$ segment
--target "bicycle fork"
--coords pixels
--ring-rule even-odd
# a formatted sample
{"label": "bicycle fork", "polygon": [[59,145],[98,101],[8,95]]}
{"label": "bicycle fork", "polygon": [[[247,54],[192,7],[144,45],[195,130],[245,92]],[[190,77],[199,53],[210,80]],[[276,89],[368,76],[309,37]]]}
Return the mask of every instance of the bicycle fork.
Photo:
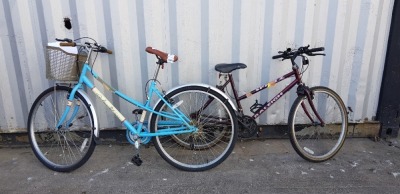
{"label": "bicycle fork", "polygon": [[[81,101],[75,98],[74,97],[76,92],[78,88],[74,88],[69,94],[67,100],[67,104],[65,109],[61,117],[56,126],[56,129],[61,129],[65,120],[66,120],[68,121],[65,123],[65,127],[71,127],[72,122],[75,118],[79,110]],[[76,101],[72,114],[68,120],[67,119],[67,116],[71,108],[71,107],[74,103],[74,101]],[[53,105],[56,106],[56,104]],[[55,106],[54,108],[56,108]]]}
{"label": "bicycle fork", "polygon": [[[308,86],[306,86],[303,84],[302,84],[297,88],[297,92],[298,96],[305,96],[307,99],[308,103],[309,103],[312,110],[319,121],[319,126],[320,124],[323,128],[325,125],[325,123],[321,117],[316,109],[312,100],[314,99],[314,95],[313,93]],[[307,116],[314,125],[318,124],[318,123],[314,121],[314,120],[311,116],[305,104],[304,105],[304,101],[302,101],[301,104],[302,107]]]}

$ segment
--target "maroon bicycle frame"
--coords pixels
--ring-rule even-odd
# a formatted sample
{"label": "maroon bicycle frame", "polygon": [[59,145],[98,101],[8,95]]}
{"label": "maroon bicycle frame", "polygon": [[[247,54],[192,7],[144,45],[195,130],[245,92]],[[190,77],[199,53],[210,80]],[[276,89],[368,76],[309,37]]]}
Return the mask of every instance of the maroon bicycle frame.
{"label": "maroon bicycle frame", "polygon": [[241,101],[263,90],[273,86],[278,83],[286,79],[295,75],[295,80],[294,80],[274,97],[269,101],[265,103],[256,111],[252,117],[254,120],[258,117],[277,101],[285,94],[293,88],[296,84],[300,84],[301,83],[301,79],[298,73],[298,71],[293,70],[293,71],[282,76],[276,79],[245,94],[241,96],[238,96],[238,94],[236,90],[234,81],[233,77],[231,73],[227,74],[228,78],[224,84],[221,86],[224,88],[230,83],[238,109],[241,113],[243,110],[240,100]]}
{"label": "maroon bicycle frame", "polygon": [[[295,79],[287,86],[270,100],[265,103],[256,111],[252,117],[254,120],[258,117],[295,86],[296,85],[302,85],[301,77],[297,65],[294,65],[291,72],[284,75],[276,79],[275,80],[257,88],[239,97],[235,87],[234,80],[232,74],[228,72],[228,78],[224,84],[217,87],[222,90],[231,82],[231,86],[237,106],[238,110],[243,114],[243,109],[240,101],[241,101],[263,90],[273,86],[278,83],[294,75]],[[306,91],[304,95],[306,95],[311,108],[320,122],[321,125],[325,125],[323,121],[316,110],[314,105],[312,101],[311,93],[307,87]],[[303,101],[301,105],[309,119],[314,122],[306,107]],[[212,100],[210,100],[202,107],[207,107]]]}

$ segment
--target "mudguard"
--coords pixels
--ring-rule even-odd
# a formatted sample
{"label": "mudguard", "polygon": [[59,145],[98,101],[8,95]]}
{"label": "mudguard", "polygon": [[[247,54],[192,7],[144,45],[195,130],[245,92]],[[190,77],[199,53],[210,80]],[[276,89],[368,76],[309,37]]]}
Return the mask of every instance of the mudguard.
{"label": "mudguard", "polygon": [[[174,90],[184,87],[191,86],[198,86],[208,88],[220,94],[226,99],[227,99],[229,103],[236,113],[237,111],[237,109],[233,102],[225,93],[218,89],[212,86],[206,84],[198,83],[193,83],[191,84],[187,84],[178,86],[167,91],[166,94],[167,94],[173,91]],[[154,107],[154,109],[157,105],[161,100],[162,99],[158,100]]]}
{"label": "mudguard", "polygon": [[99,135],[100,131],[98,123],[98,119],[96,111],[92,102],[88,96],[86,92],[85,92],[81,89],[80,88],[77,92],[81,94],[85,101],[87,102],[90,109],[92,113],[94,126],[94,134],[96,138],[99,138]]}

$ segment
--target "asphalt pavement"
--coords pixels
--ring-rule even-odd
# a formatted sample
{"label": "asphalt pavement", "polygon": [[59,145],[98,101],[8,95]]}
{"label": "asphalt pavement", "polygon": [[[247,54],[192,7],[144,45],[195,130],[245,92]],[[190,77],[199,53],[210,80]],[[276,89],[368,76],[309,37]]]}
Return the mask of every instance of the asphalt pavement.
{"label": "asphalt pavement", "polygon": [[98,145],[92,156],[84,166],[70,173],[60,173],[49,170],[35,157],[30,147],[6,148],[0,148],[0,193],[396,193],[400,193],[400,144],[399,139],[395,139],[375,141],[367,138],[348,138],[341,150],[333,159],[322,163],[315,163],[307,162],[295,153],[288,139],[262,139],[239,141],[233,152],[225,162],[213,169],[203,172],[185,172],[172,167],[159,156],[154,147],[141,149],[143,164],[139,167],[129,162],[134,152],[132,145],[113,144]]}

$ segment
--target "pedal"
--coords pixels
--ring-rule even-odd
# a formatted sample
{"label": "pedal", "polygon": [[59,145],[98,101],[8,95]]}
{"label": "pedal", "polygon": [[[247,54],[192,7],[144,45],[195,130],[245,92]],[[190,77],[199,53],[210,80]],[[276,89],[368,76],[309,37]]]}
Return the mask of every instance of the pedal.
{"label": "pedal", "polygon": [[140,166],[143,162],[140,157],[139,154],[135,154],[137,155],[134,155],[131,161],[132,161],[132,164],[133,162],[136,166]]}
{"label": "pedal", "polygon": [[255,100],[255,103],[250,107],[250,111],[253,113],[256,113],[259,109],[263,107],[263,105],[258,103],[258,100]]}

